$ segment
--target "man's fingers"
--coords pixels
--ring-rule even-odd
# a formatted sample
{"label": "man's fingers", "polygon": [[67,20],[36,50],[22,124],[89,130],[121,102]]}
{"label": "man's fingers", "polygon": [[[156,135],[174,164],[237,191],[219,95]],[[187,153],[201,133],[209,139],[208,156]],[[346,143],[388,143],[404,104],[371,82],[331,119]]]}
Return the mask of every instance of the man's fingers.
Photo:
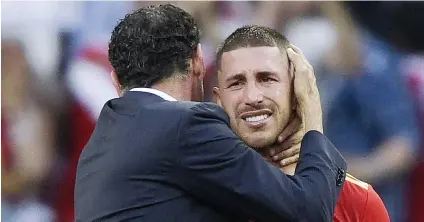
{"label": "man's fingers", "polygon": [[295,45],[291,44],[290,46],[293,50],[294,51],[298,54],[304,63],[307,67],[312,69],[312,67],[308,61],[307,60],[300,48],[296,47]]}
{"label": "man's fingers", "polygon": [[287,54],[294,67],[296,73],[297,72],[301,72],[307,70],[308,68],[299,54],[295,52],[292,48],[287,48]]}
{"label": "man's fingers", "polygon": [[[287,49],[287,54],[291,63],[295,67],[294,76],[294,91],[295,97],[297,101],[297,107],[296,111],[305,126],[306,131],[312,130],[316,130],[322,132],[322,112],[320,99],[319,92],[316,82],[316,78],[314,74],[313,69],[310,65],[297,47],[293,46],[293,47]],[[298,52],[293,51],[297,50]]]}
{"label": "man's fingers", "polygon": [[316,78],[312,67],[302,55],[297,53],[293,49],[289,48],[287,50],[287,54],[295,69],[294,76],[294,90],[298,103],[302,104],[309,94],[315,94],[316,88]]}
{"label": "man's fingers", "polygon": [[286,143],[286,141],[303,128],[301,120],[295,115],[292,119],[289,124],[278,137],[277,140],[278,144],[280,144],[280,145],[269,149],[269,155],[273,156],[274,155],[277,153],[279,153],[285,149],[286,149],[289,147],[283,148],[281,144]]}
{"label": "man's fingers", "polygon": [[273,161],[271,157],[263,157],[265,161],[277,167],[281,167],[280,166],[279,162],[277,162]]}
{"label": "man's fingers", "polygon": [[294,77],[295,73],[293,72],[295,72],[293,63],[289,60],[290,68],[290,77],[292,81],[293,84],[294,81]]}
{"label": "man's fingers", "polygon": [[315,84],[316,82],[316,77],[315,77],[313,68],[311,64],[307,61],[306,57],[305,57],[300,49],[293,45],[290,46],[293,48],[293,49],[298,55],[302,61],[304,66],[307,68],[308,73],[306,75],[308,76],[310,84]]}
{"label": "man's fingers", "polygon": [[305,57],[303,53],[300,48],[296,47],[296,46],[292,44],[291,43],[290,48],[299,55],[303,62],[305,62]]}
{"label": "man's fingers", "polygon": [[293,51],[293,49],[289,48],[287,50],[287,54],[290,60],[294,67],[294,91],[298,102],[301,103],[306,95],[308,91],[309,85],[309,78],[308,76],[310,72],[308,68],[302,60],[300,56],[300,55]]}
{"label": "man's fingers", "polygon": [[296,144],[300,144],[304,136],[305,133],[300,127],[297,131],[288,138],[281,144],[282,150],[286,150],[287,149],[291,146],[295,145]]}
{"label": "man's fingers", "polygon": [[296,132],[289,136],[280,146],[280,147],[276,153],[280,153],[285,154],[289,152],[288,150],[292,149],[290,148],[298,144],[300,144],[304,136],[304,130],[303,130],[299,128]]}
{"label": "man's fingers", "polygon": [[272,163],[272,159],[269,157],[263,157],[265,161]]}
{"label": "man's fingers", "polygon": [[281,143],[287,139],[287,138],[293,134],[299,129],[300,129],[301,125],[301,121],[297,117],[293,117],[292,121],[289,124],[283,131],[279,136],[278,138],[278,142]]}
{"label": "man's fingers", "polygon": [[295,154],[297,155],[281,160],[279,163],[280,167],[284,167],[295,163],[299,160],[299,154]]}
{"label": "man's fingers", "polygon": [[290,147],[290,148],[283,151],[279,153],[278,153],[272,157],[272,160],[275,161],[279,161],[284,159],[289,158],[296,155],[296,154],[300,153],[300,150],[301,144],[299,143]]}

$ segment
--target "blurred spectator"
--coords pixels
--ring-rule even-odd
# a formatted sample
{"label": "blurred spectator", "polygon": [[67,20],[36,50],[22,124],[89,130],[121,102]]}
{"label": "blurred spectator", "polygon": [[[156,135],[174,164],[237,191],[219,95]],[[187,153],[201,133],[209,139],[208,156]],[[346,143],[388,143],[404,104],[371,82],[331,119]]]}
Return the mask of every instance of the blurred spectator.
{"label": "blurred spectator", "polygon": [[407,222],[421,222],[424,217],[424,211],[422,210],[424,198],[424,190],[422,189],[424,186],[424,120],[424,51],[421,53],[416,53],[405,56],[402,63],[402,72],[407,80],[411,91],[412,91],[416,103],[417,113],[419,117],[419,123],[421,127],[421,148],[418,156],[419,162],[416,168],[412,171],[410,180],[408,196],[410,198],[408,208],[409,216]]}
{"label": "blurred spectator", "polygon": [[319,3],[304,1],[261,1],[256,3],[255,12],[248,22],[262,25],[278,29],[285,27],[287,23],[295,17],[301,17],[312,14],[310,12],[315,10],[316,6],[321,4]]}
{"label": "blurred spectator", "polygon": [[[423,16],[424,6],[424,2],[397,1],[391,2],[377,2],[379,1],[365,3],[352,1],[344,3],[349,6],[351,12],[360,25],[371,31],[382,38],[385,41],[403,51],[411,53],[422,53],[424,50],[424,41],[422,41],[422,36],[424,35],[424,31],[423,27],[424,23]],[[375,16],[377,15],[385,15],[383,16]]]}
{"label": "blurred spectator", "polygon": [[[327,51],[322,67],[317,67],[316,73],[320,74],[319,81],[324,99],[323,105],[326,109],[326,120],[325,133],[344,154],[348,161],[349,171],[358,178],[372,184],[385,203],[393,222],[405,222],[407,177],[415,162],[420,138],[411,94],[407,89],[406,81],[402,77],[400,67],[400,53],[377,35],[367,30],[357,27],[341,4],[335,3],[322,3],[321,14],[330,21],[336,33],[337,39],[331,50]],[[296,39],[291,40],[296,43]]]}
{"label": "blurred spectator", "polygon": [[406,3],[398,3],[392,12],[394,17],[390,21],[394,33],[391,39],[396,46],[400,48],[405,55],[402,60],[402,72],[408,83],[409,88],[413,95],[421,129],[421,141],[420,152],[418,156],[419,160],[417,167],[412,172],[410,176],[410,184],[407,188],[409,189],[409,201],[408,210],[409,216],[407,222],[419,222],[423,221],[424,215],[423,207],[424,201],[424,172],[424,42],[422,38],[424,35],[424,29],[422,28],[424,24],[424,3],[420,2],[408,2]]}
{"label": "blurred spectator", "polygon": [[57,194],[53,204],[59,221],[64,222],[69,222],[74,221],[74,211],[73,207],[74,193],[74,188],[77,164],[80,153],[87,142],[92,132],[101,109],[106,101],[117,96],[116,92],[112,84],[110,74],[112,70],[108,61],[108,42],[110,38],[110,34],[113,28],[121,18],[135,6],[134,2],[82,2],[81,7],[81,19],[85,22],[74,28],[75,32],[72,34],[73,42],[69,57],[70,59],[65,76],[65,84],[70,96],[68,99],[68,124],[69,142],[67,145],[67,154],[64,158],[65,169],[60,176],[58,184],[58,190],[60,195]]}
{"label": "blurred spectator", "polygon": [[53,166],[55,150],[55,129],[47,106],[42,99],[36,88],[37,78],[32,72],[21,46],[17,41],[2,39],[1,47],[2,71],[2,100],[1,104],[2,132],[2,173],[2,221],[20,221],[45,222],[54,221],[54,214],[48,206],[42,203],[41,190],[49,175]]}
{"label": "blurred spectator", "polygon": [[52,1],[6,1],[1,3],[1,13],[2,37],[11,36],[19,39],[26,52],[28,58],[28,62],[31,66],[35,74],[40,76],[39,81],[49,81],[49,78],[54,77],[58,60],[58,55],[60,54],[59,41],[59,33],[66,30],[72,30],[80,22],[81,16],[79,12],[80,3],[70,1],[66,2]]}
{"label": "blurred spectator", "polygon": [[359,178],[372,184],[376,190],[381,196],[391,216],[391,221],[396,222],[405,221],[404,215],[405,207],[405,189],[406,175],[414,165],[419,139],[416,119],[410,96],[399,70],[399,55],[388,46],[379,40],[369,39],[363,45],[367,48],[363,51],[364,65],[361,72],[349,74],[338,84],[343,84],[338,94],[331,103],[327,118],[326,133],[336,146],[344,152],[348,161],[349,171]]}

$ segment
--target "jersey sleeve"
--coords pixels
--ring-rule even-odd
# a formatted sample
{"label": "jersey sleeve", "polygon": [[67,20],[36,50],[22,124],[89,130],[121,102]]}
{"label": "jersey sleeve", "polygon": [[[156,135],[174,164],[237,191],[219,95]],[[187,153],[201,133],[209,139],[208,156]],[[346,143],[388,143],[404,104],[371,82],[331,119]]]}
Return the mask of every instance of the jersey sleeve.
{"label": "jersey sleeve", "polygon": [[377,221],[382,222],[390,222],[389,214],[388,213],[382,200],[372,187],[373,186],[369,186],[368,191],[368,196],[362,222],[373,222]]}

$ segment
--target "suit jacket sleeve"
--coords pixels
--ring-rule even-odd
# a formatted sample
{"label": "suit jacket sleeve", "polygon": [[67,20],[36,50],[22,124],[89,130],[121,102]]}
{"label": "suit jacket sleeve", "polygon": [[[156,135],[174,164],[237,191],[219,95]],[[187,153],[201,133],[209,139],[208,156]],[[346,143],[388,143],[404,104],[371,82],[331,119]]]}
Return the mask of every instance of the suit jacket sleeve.
{"label": "suit jacket sleeve", "polygon": [[199,104],[192,107],[188,113],[181,121],[178,136],[180,146],[178,162],[174,179],[180,187],[195,197],[222,210],[252,218],[256,221],[327,221],[332,221],[334,210],[345,175],[339,172],[346,170],[346,163],[337,150],[327,140],[320,132],[308,132],[303,140],[298,169],[295,176],[288,176],[279,169],[264,161],[262,157],[242,142],[231,130],[228,125],[228,117],[222,109],[214,104]]}

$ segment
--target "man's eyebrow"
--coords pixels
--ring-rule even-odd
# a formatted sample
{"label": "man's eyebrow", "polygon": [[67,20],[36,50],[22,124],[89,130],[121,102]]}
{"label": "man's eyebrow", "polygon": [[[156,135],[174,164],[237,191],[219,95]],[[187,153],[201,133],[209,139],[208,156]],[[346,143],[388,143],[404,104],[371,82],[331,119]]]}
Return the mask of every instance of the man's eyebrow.
{"label": "man's eyebrow", "polygon": [[236,74],[231,76],[225,80],[226,83],[237,80],[241,80],[246,78],[245,77],[243,74],[239,73],[240,74]]}
{"label": "man's eyebrow", "polygon": [[256,73],[258,74],[257,75],[261,77],[276,76],[278,77],[278,74],[276,72],[270,71],[260,71]]}

